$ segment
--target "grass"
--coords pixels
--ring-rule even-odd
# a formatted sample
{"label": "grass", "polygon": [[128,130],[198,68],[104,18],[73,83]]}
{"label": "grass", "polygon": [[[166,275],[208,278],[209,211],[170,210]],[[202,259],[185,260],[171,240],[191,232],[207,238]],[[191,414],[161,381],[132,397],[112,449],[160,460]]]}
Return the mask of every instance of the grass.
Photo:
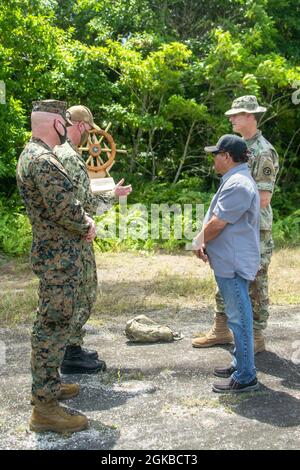
{"label": "grass", "polygon": [[[91,322],[105,322],[105,318],[117,317],[124,313],[133,316],[152,311],[165,309],[171,317],[174,313],[186,308],[199,308],[199,305],[212,307],[214,302],[215,284],[210,268],[199,261],[189,253],[182,253],[174,255],[160,253],[148,254],[122,252],[120,253],[103,253],[97,255],[99,286],[98,296]],[[22,258],[12,259],[0,255],[0,280],[1,284],[0,299],[0,326],[8,326],[33,321],[37,304],[37,289],[38,281],[31,272],[29,264]],[[293,305],[300,304],[300,292],[299,288],[300,270],[300,248],[286,248],[277,251],[273,256],[270,268],[270,304]]]}
{"label": "grass", "polygon": [[148,310],[155,310],[185,305],[188,299],[195,299],[196,296],[206,300],[207,303],[212,304],[214,295],[214,285],[212,276],[203,280],[190,276],[186,278],[164,271],[153,276],[151,280],[147,280],[142,284],[134,283],[127,281],[109,285],[106,283],[99,290],[96,304],[94,309],[97,315],[110,314],[119,315],[125,312],[132,312],[132,314],[136,314],[144,312]]}
{"label": "grass", "polygon": [[236,407],[243,402],[252,398],[258,395],[263,395],[266,393],[261,391],[252,392],[234,395],[220,395],[215,399],[203,397],[204,398],[192,397],[186,398],[180,401],[183,407],[190,409],[195,409],[193,408],[202,409],[214,409],[223,408],[225,412],[230,414],[234,413]]}
{"label": "grass", "polygon": [[190,409],[191,408],[212,408],[218,408],[221,406],[218,399],[202,398],[190,397],[182,400],[181,402],[183,406]]}
{"label": "grass", "polygon": [[270,300],[272,304],[291,305],[300,304],[300,291],[299,287],[300,271],[300,248],[284,248],[276,252],[272,259],[269,276],[270,280]]}
{"label": "grass", "polygon": [[120,385],[124,382],[135,380],[140,381],[138,380],[143,380],[144,376],[142,372],[143,371],[136,370],[138,371],[125,371],[120,368],[116,370],[110,370],[105,373],[101,378],[101,384],[104,385],[110,386],[116,383]]}
{"label": "grass", "polygon": [[213,276],[211,275],[204,279],[200,279],[195,276],[190,276],[186,277],[179,275],[174,275],[167,272],[162,272],[157,275],[155,279],[155,290],[157,294],[163,297],[174,297],[178,298],[182,297],[186,298],[190,298],[196,295],[204,299],[209,304],[213,303],[215,289]]}
{"label": "grass", "polygon": [[20,323],[27,323],[33,320],[35,316],[38,301],[37,286],[29,285],[28,287],[21,290],[12,290],[1,293],[0,302],[0,326],[14,326]]}

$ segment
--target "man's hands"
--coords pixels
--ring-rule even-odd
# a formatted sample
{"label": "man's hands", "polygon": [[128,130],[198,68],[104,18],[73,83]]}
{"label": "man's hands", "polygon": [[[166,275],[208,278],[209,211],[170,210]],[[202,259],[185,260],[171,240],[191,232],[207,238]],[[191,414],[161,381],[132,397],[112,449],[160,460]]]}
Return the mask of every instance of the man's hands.
{"label": "man's hands", "polygon": [[197,235],[193,241],[193,251],[196,256],[206,263],[209,259],[206,253],[205,248],[205,243],[209,242],[209,241],[213,240],[220,234],[227,224],[225,220],[220,219],[216,216],[214,214],[209,221],[203,228],[201,232]]}
{"label": "man's hands", "polygon": [[116,185],[115,190],[114,188],[115,196],[118,197],[125,196],[129,195],[132,191],[132,189],[131,185],[123,186],[124,180],[124,178],[122,178]]}
{"label": "man's hands", "polygon": [[96,225],[93,219],[86,215],[86,220],[89,224],[89,230],[85,238],[85,240],[89,243],[91,243],[94,239],[96,235]]}
{"label": "man's hands", "polygon": [[202,229],[202,230],[194,239],[192,244],[193,250],[194,255],[206,263],[209,260],[205,250],[204,235],[204,229]]}
{"label": "man's hands", "polygon": [[206,255],[205,245],[203,242],[201,246],[199,249],[193,250],[194,254],[200,259],[206,263],[209,260],[207,254]]}
{"label": "man's hands", "polygon": [[[132,188],[131,185],[123,186],[124,181],[123,177],[116,185],[114,192],[116,197],[126,196],[130,194],[132,192]],[[89,230],[86,236],[85,235],[85,239],[89,244],[93,241],[96,236],[96,227],[95,223],[93,219],[86,215],[86,220],[89,225]]]}

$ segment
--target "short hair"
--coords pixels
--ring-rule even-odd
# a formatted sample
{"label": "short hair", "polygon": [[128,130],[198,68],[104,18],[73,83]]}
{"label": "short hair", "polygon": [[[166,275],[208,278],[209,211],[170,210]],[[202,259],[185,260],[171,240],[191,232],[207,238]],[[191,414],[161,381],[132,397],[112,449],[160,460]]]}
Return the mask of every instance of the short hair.
{"label": "short hair", "polygon": [[230,155],[232,159],[235,163],[246,163],[248,162],[251,155],[251,152],[249,150],[245,150],[247,151],[239,155],[234,155],[229,152],[228,152]]}
{"label": "short hair", "polygon": [[264,114],[265,113],[255,113],[253,114],[255,119],[257,123],[257,125],[260,121],[260,120]]}

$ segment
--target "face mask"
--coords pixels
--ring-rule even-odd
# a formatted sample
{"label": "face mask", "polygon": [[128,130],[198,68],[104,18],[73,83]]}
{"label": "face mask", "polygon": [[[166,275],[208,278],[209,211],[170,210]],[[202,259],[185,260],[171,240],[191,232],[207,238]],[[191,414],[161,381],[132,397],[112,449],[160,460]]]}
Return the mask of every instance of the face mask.
{"label": "face mask", "polygon": [[66,126],[64,126],[61,122],[61,124],[64,129],[64,133],[63,135],[59,133],[59,132],[56,128],[54,122],[53,126],[58,136],[60,141],[60,145],[64,144],[66,142],[67,138],[67,130]]}

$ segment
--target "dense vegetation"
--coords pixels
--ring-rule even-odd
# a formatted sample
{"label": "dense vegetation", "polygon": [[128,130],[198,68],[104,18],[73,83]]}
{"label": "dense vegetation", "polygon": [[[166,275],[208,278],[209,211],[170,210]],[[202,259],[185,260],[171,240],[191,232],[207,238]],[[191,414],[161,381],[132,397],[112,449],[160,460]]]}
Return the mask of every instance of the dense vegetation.
{"label": "dense vegetation", "polygon": [[[91,107],[97,122],[103,126],[113,121],[112,133],[119,146],[125,146],[129,154],[118,158],[114,173],[125,176],[135,187],[131,202],[207,203],[218,182],[211,167],[211,160],[203,158],[203,145],[215,142],[221,134],[231,131],[231,126],[223,115],[235,97],[245,94],[256,94],[260,103],[269,107],[260,124],[264,134],[275,146],[280,156],[280,170],[273,200],[275,223],[274,234],[278,243],[299,242],[300,212],[298,208],[300,176],[299,156],[300,144],[300,54],[300,0],[46,0],[0,0],[0,80],[6,84],[6,104],[0,104],[0,248],[9,253],[27,252],[30,242],[30,229],[16,190],[15,169],[18,156],[29,136],[29,118],[32,100],[50,98],[66,100],[70,105],[80,103]],[[129,241],[127,245],[148,248],[158,245],[173,248],[181,244],[175,241],[151,243]],[[99,243],[102,248],[115,247],[116,243]]]}

